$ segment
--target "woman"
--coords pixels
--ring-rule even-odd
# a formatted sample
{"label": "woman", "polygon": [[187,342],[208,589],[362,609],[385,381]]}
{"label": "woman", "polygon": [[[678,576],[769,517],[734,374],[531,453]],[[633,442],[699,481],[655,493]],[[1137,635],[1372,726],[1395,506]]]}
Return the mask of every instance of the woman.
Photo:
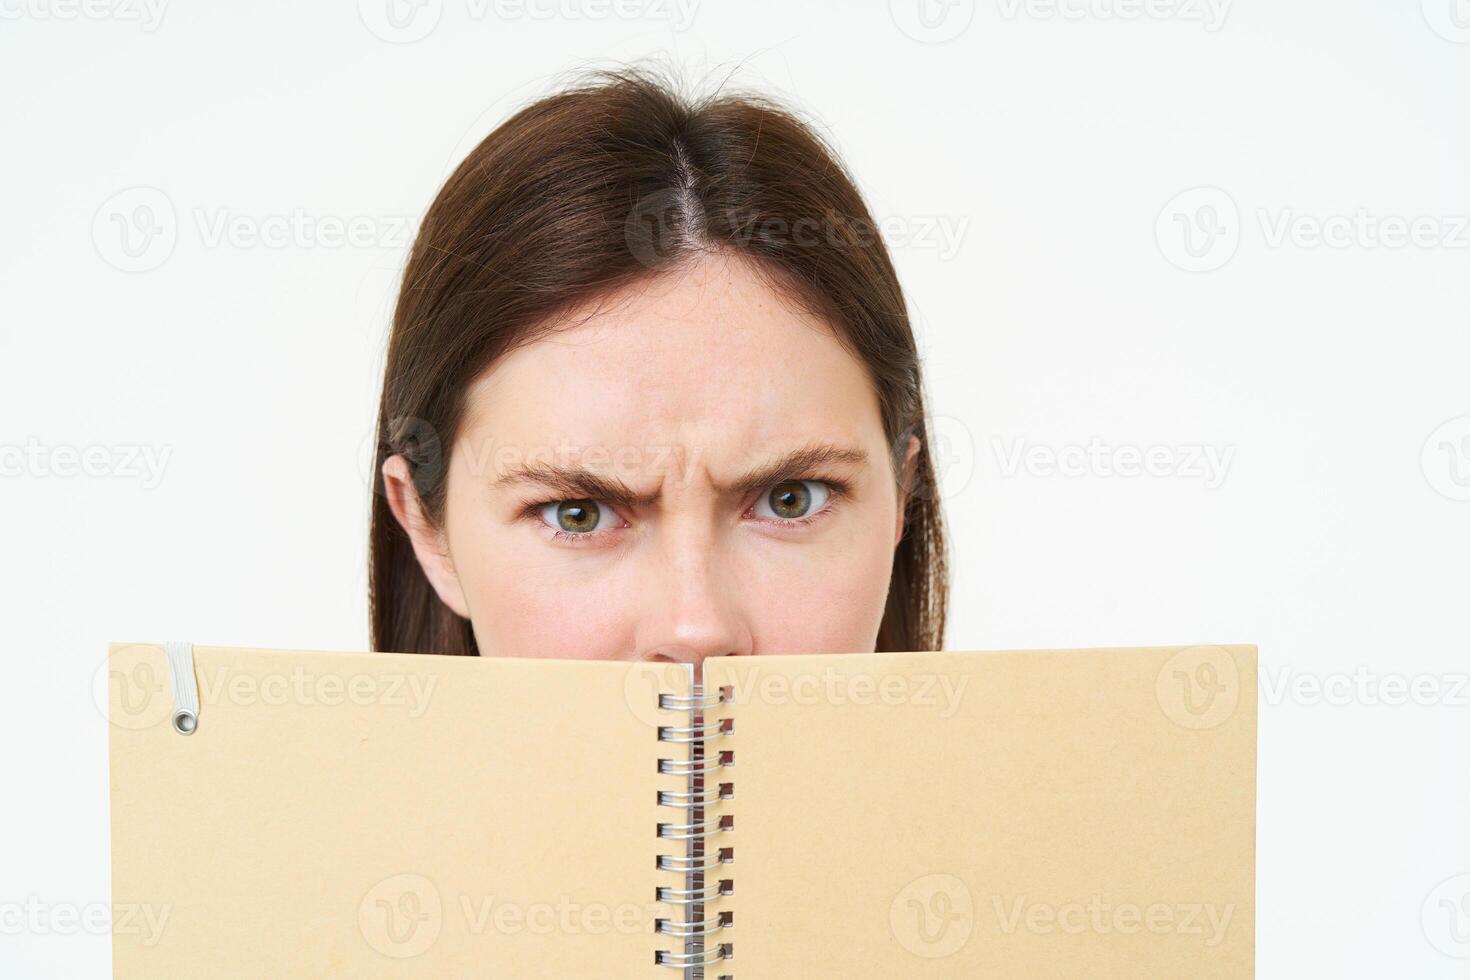
{"label": "woman", "polygon": [[895,271],[859,193],[828,147],[794,116],[761,98],[727,96],[689,101],[646,73],[604,74],[524,108],[488,136],[451,176],[426,214],[405,272],[390,339],[381,404],[371,535],[371,612],[374,650],[412,652],[701,662],[708,656],[941,649],[947,593],[945,546],[917,352]]}

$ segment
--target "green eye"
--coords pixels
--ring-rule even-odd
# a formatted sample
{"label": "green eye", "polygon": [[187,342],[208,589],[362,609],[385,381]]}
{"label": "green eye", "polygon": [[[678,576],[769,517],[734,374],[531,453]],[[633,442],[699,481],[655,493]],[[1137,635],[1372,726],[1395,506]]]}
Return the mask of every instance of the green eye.
{"label": "green eye", "polygon": [[774,486],[765,497],[758,501],[755,510],[758,516],[785,520],[798,519],[818,510],[825,504],[831,492],[824,482],[810,480],[788,480]]}
{"label": "green eye", "polygon": [[597,530],[602,521],[603,512],[596,502],[591,500],[566,500],[547,504],[542,511],[542,518],[549,525],[562,531],[573,534],[584,534]]}

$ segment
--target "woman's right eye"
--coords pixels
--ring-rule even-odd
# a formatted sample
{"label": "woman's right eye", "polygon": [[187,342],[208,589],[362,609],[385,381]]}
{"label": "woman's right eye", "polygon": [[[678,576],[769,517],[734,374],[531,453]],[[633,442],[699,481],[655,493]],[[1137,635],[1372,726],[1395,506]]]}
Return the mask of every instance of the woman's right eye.
{"label": "woman's right eye", "polygon": [[613,526],[617,519],[616,514],[611,508],[589,499],[552,501],[541,508],[540,515],[543,521],[553,529],[571,536],[586,535]]}

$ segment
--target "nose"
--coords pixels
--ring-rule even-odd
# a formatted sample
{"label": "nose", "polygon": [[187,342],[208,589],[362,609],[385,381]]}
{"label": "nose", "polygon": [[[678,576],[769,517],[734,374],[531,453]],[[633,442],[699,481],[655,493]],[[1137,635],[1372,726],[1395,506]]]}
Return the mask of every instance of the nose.
{"label": "nose", "polygon": [[701,665],[706,658],[723,655],[750,655],[753,637],[742,608],[738,577],[710,530],[686,526],[662,528],[657,547],[649,549],[650,566],[642,577],[645,585],[637,632],[638,659]]}

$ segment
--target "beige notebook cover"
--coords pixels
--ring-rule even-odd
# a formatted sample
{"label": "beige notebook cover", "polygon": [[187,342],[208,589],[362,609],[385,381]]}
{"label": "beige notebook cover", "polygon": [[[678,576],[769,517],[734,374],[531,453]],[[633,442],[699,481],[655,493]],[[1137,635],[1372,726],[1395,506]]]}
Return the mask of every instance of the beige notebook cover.
{"label": "beige notebook cover", "polygon": [[117,978],[624,977],[672,974],[652,967],[655,950],[671,945],[653,932],[653,919],[670,911],[654,901],[655,886],[679,881],[655,870],[656,855],[669,849],[653,830],[666,815],[655,794],[684,782],[656,772],[671,746],[656,739],[656,691],[687,692],[689,671],[677,665],[193,648],[199,703],[197,730],[184,737],[168,724],[173,701],[162,647],[114,644],[111,651],[111,816],[115,921],[114,974]]}
{"label": "beige notebook cover", "polygon": [[738,977],[957,978],[1240,978],[1254,974],[1255,648],[1249,646],[721,659],[707,663],[706,682],[733,695],[712,717],[733,719],[733,731],[720,742],[732,755],[734,828],[719,841],[732,850],[734,924],[723,932]]}
{"label": "beige notebook cover", "polygon": [[[160,644],[113,644],[110,671],[115,977],[679,977],[764,977],[1251,977],[1254,951],[1255,649],[1239,647],[720,658],[707,662],[703,690],[680,665],[181,647],[193,662],[170,661]],[[182,735],[169,721],[190,693],[198,695],[197,727]]]}

